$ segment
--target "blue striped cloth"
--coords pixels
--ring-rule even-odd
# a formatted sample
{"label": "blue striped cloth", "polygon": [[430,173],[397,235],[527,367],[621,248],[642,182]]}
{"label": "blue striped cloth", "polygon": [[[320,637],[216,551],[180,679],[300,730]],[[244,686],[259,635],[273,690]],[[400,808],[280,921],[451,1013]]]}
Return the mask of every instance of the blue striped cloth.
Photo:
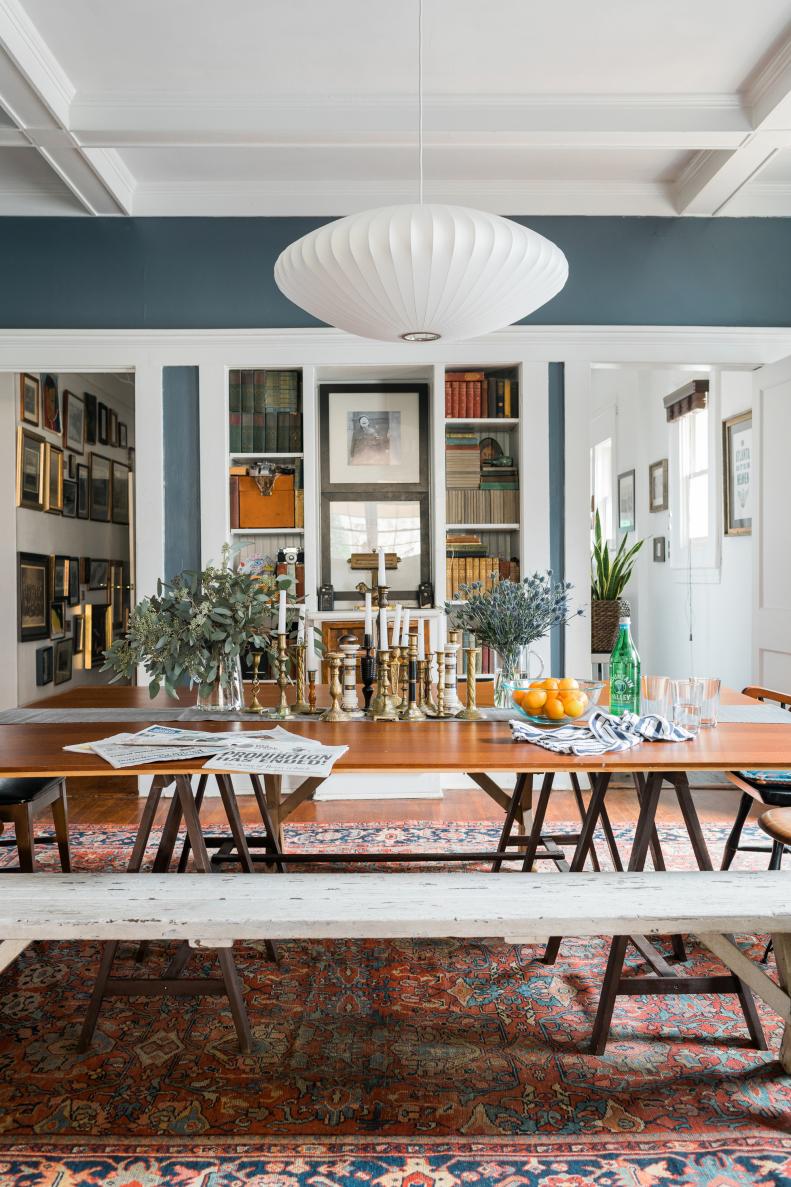
{"label": "blue striped cloth", "polygon": [[644,741],[668,741],[677,742],[689,740],[694,736],[681,727],[660,716],[651,714],[641,716],[627,712],[620,716],[614,716],[594,707],[589,718],[581,725],[565,725],[552,729],[541,728],[524,720],[514,719],[510,721],[514,741],[532,743],[555,753],[579,756],[592,756],[631,749]]}

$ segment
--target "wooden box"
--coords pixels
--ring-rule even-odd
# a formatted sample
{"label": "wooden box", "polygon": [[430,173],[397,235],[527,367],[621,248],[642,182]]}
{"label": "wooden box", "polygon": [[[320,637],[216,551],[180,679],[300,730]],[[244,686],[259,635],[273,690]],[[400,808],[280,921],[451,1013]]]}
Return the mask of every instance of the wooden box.
{"label": "wooden box", "polygon": [[243,529],[252,528],[283,528],[295,526],[295,495],[293,474],[277,474],[274,479],[270,493],[262,494],[254,477],[244,476],[239,477],[239,527]]}

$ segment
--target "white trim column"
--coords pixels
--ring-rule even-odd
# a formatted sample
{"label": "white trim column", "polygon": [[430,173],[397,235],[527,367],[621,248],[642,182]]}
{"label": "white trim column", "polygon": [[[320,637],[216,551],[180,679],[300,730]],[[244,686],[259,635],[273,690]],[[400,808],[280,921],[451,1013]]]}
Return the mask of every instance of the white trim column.
{"label": "white trim column", "polygon": [[135,517],[136,595],[139,600],[155,591],[157,580],[164,576],[164,472],[162,363],[146,358],[135,369],[135,436],[136,446]]}
{"label": "white trim column", "polygon": [[[228,540],[229,510],[229,485],[227,480],[228,444],[227,368],[222,360],[211,360],[199,364],[199,416],[200,456],[201,564],[205,567],[210,561],[220,564],[223,544]],[[223,475],[225,480],[218,484],[214,475]]]}
{"label": "white trim column", "polygon": [[566,630],[565,669],[568,674],[588,679],[591,670],[590,647],[590,490],[589,463],[589,427],[591,408],[591,367],[588,361],[566,361],[564,370],[565,384],[564,438],[565,454],[565,578],[573,584],[573,606],[585,610],[585,615],[572,621]]}
{"label": "white trim column", "polygon": [[[18,702],[17,577],[16,485],[16,414],[18,395],[18,375],[10,372],[0,374],[0,605],[5,609],[0,618],[0,653],[5,658],[0,672],[0,709],[16,707]],[[31,432],[38,433],[38,429],[31,427]]]}

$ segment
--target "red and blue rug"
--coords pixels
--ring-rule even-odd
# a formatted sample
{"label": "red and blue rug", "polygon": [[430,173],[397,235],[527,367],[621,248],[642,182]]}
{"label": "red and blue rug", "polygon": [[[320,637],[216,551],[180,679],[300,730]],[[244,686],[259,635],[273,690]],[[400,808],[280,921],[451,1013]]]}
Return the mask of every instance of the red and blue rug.
{"label": "red and blue rug", "polygon": [[[555,967],[540,963],[541,948],[469,941],[286,943],[276,969],[251,945],[236,952],[257,1045],[254,1055],[240,1056],[227,1008],[221,999],[113,999],[105,1004],[91,1053],[77,1055],[76,1038],[99,958],[97,944],[36,944],[0,977],[0,1184],[18,1187],[251,1187],[254,1183],[288,1187],[376,1184],[384,1187],[453,1187],[457,1184],[559,1187],[653,1187],[660,1184],[714,1187],[791,1183],[791,1078],[782,1075],[776,1059],[782,1021],[761,1007],[770,1052],[751,1050],[736,998],[729,996],[619,999],[605,1057],[586,1055],[607,949],[606,941],[567,939]],[[290,847],[493,846],[497,827],[477,824],[393,826],[348,824],[290,826]],[[130,851],[131,834],[93,830],[74,835],[74,868],[123,867]],[[685,833],[660,829],[670,866],[691,865]],[[692,947],[689,968],[717,971],[713,958]],[[208,976],[214,968],[209,954],[195,954],[190,972]],[[160,969],[172,948],[154,944],[147,963]],[[726,830],[706,830],[716,860]],[[758,866],[762,855],[742,855]]]}

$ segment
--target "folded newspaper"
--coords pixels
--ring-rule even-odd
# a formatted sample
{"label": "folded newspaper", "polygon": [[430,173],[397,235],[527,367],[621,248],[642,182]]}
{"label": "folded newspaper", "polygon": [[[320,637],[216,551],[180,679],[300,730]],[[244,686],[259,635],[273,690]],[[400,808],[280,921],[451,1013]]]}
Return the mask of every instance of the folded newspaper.
{"label": "folded newspaper", "polygon": [[323,746],[320,742],[291,733],[279,726],[264,730],[234,731],[203,731],[153,725],[134,733],[122,733],[91,742],[64,747],[65,751],[94,752],[116,770],[154,764],[159,765],[196,758],[208,758],[205,768],[219,772],[303,774],[322,778],[330,773],[334,764],[348,748]]}

